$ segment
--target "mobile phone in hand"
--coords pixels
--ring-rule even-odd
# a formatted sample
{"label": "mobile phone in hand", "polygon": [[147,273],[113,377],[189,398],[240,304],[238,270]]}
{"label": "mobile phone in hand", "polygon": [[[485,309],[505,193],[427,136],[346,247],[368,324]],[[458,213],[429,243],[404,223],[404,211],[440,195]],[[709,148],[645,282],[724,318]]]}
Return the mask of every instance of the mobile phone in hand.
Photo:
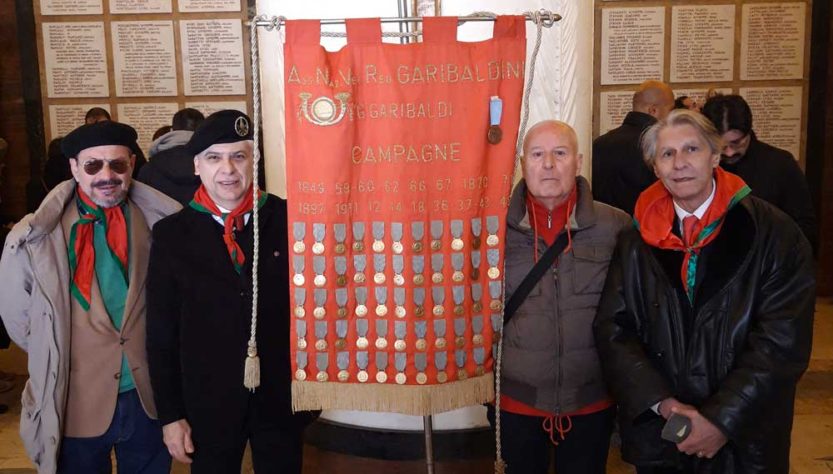
{"label": "mobile phone in hand", "polygon": [[692,428],[691,420],[686,416],[675,413],[673,413],[666,422],[661,433],[661,438],[676,444],[680,443],[688,437]]}

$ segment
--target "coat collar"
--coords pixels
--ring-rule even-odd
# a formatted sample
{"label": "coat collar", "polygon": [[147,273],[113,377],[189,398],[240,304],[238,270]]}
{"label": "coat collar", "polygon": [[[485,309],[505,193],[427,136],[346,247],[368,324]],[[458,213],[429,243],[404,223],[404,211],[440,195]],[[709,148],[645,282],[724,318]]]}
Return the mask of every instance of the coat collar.
{"label": "coat collar", "polygon": [[[28,216],[28,232],[20,237],[21,241],[26,240],[35,240],[53,231],[60,222],[65,208],[73,199],[75,193],[76,183],[74,179],[70,179],[59,184],[46,196],[39,207],[32,215]],[[182,207],[179,203],[156,190],[140,182],[133,180],[128,193],[128,200],[135,204],[142,213],[150,228],[159,220],[177,211]]]}
{"label": "coat collar", "polygon": [[[589,183],[584,177],[578,175],[576,179],[577,195],[577,202],[571,213],[568,221],[571,231],[582,230],[594,226],[597,218],[593,204],[593,198]],[[524,232],[531,232],[531,225],[526,207],[526,200],[527,186],[522,178],[516,186],[510,201],[507,218],[508,225]]]}
{"label": "coat collar", "polygon": [[641,112],[635,111],[628,112],[623,121],[623,125],[629,125],[644,129],[653,124],[657,121],[652,115]]}

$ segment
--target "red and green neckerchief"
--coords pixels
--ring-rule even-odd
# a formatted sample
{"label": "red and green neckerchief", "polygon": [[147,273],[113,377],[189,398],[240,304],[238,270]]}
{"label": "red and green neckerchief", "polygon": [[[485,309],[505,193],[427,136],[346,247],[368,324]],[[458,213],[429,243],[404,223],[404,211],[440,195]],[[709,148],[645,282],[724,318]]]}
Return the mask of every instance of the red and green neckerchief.
{"label": "red and green neckerchief", "polygon": [[[208,193],[205,187],[201,185],[188,205],[196,211],[219,217],[223,221],[224,227],[223,239],[235,269],[240,274],[245,261],[244,252],[235,239],[234,233],[242,230],[244,226],[243,216],[252,211],[253,205],[252,186],[248,189],[243,200],[235,209],[228,213],[221,212]],[[259,190],[257,208],[260,209],[266,201],[267,194]]]}
{"label": "red and green neckerchief", "polygon": [[88,311],[90,307],[92,280],[95,270],[94,226],[96,222],[101,222],[104,227],[109,252],[97,257],[112,259],[112,263],[121,270],[121,274],[126,282],[128,277],[128,233],[124,210],[125,203],[108,208],[103,208],[94,203],[81,188],[77,186],[76,202],[80,218],[71,226],[68,245],[70,272],[72,278],[70,286],[71,294],[80,304],[83,309]]}
{"label": "red and green neckerchief", "polygon": [[750,193],[750,189],[740,177],[717,167],[714,173],[716,190],[712,203],[694,228],[695,237],[691,246],[687,246],[682,238],[673,233],[672,228],[675,218],[675,211],[671,195],[660,181],[655,182],[640,195],[635,206],[634,219],[636,226],[645,242],[650,245],[658,248],[685,252],[681,273],[682,281],[690,303],[693,304],[696,272],[700,250],[714,240],[719,233],[725,217],[729,210]]}

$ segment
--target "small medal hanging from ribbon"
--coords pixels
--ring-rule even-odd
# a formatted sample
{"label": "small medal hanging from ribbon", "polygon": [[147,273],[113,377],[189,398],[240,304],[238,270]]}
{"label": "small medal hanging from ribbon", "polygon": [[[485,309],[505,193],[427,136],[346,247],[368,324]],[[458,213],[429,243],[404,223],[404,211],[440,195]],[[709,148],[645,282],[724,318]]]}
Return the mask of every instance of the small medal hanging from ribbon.
{"label": "small medal hanging from ribbon", "polygon": [[494,145],[501,142],[503,133],[500,126],[502,111],[502,100],[496,96],[491,96],[489,110],[490,118],[490,124],[487,135],[487,139],[489,143]]}

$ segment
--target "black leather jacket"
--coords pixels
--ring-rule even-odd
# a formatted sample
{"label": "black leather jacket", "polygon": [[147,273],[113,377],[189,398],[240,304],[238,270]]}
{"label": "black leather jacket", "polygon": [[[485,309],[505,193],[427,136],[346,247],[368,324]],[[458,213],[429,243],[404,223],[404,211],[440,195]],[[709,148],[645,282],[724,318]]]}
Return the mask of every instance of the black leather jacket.
{"label": "black leather jacket", "polygon": [[[749,196],[729,211],[720,234],[701,253],[693,306],[683,294],[680,272],[683,253],[647,246],[636,229],[622,234],[613,257],[594,326],[595,335],[605,377],[619,406],[623,459],[641,466],[673,466],[697,473],[787,473],[796,384],[809,363],[815,296],[815,282],[810,245],[792,219],[762,200]],[[730,439],[712,460],[700,459],[677,452],[676,446],[659,438],[664,420],[650,409],[653,405],[670,396],[692,405]]]}

